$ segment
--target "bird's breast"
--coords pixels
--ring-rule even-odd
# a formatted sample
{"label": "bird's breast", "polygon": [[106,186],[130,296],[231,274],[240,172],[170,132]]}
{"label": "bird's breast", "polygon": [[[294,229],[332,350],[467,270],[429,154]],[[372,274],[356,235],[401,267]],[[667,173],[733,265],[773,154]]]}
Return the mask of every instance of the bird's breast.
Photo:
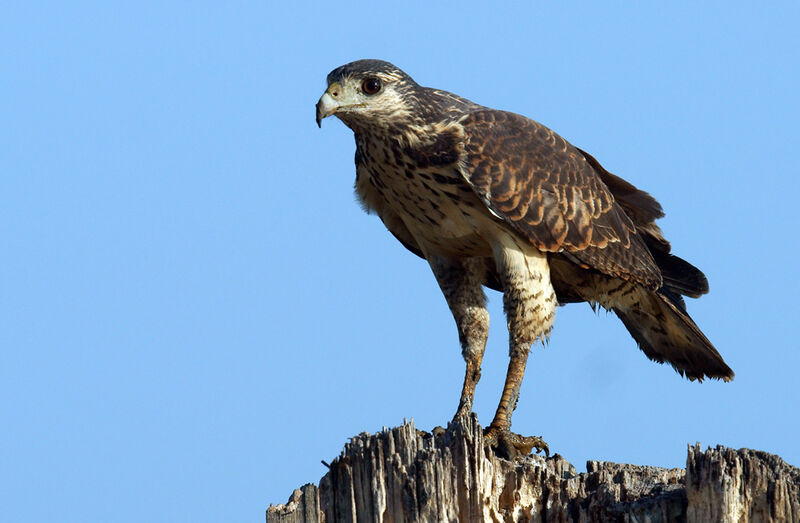
{"label": "bird's breast", "polygon": [[457,170],[456,164],[431,166],[420,166],[417,161],[398,146],[368,142],[360,145],[357,154],[357,169],[356,192],[367,208],[374,211],[387,222],[388,214],[401,219],[415,239],[426,251],[445,256],[484,256],[492,252],[481,231],[492,218],[483,204],[466,181]]}

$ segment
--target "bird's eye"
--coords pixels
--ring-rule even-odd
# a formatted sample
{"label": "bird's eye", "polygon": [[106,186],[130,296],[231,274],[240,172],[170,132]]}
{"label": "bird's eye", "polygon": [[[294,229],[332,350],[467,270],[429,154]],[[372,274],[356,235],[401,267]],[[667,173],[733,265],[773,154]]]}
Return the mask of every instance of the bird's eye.
{"label": "bird's eye", "polygon": [[370,77],[363,81],[361,87],[363,92],[368,95],[372,95],[377,94],[380,90],[382,85],[380,79],[374,77]]}

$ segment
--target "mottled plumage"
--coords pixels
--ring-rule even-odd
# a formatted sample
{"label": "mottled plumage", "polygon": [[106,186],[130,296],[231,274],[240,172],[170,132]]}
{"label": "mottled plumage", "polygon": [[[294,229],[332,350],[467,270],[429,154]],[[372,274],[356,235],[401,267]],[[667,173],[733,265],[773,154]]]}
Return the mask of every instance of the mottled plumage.
{"label": "mottled plumage", "polygon": [[705,276],[691,264],[671,254],[669,244],[654,221],[664,215],[656,199],[604,169],[598,161],[541,124],[513,113],[489,109],[450,93],[420,86],[394,65],[378,60],[359,60],[336,69],[328,75],[328,88],[317,105],[317,121],[334,114],[354,131],[356,143],[356,192],[367,210],[378,215],[392,234],[407,248],[428,261],[455,317],[467,369],[457,416],[469,414],[488,333],[488,317],[482,285],[502,291],[509,328],[511,360],[500,405],[486,435],[489,442],[505,448],[547,448],[540,439],[519,437],[508,431],[531,342],[548,337],[558,303],[583,302],[601,305],[617,314],[645,354],[657,362],[667,362],[688,379],[718,378],[729,381],[734,374],[687,314],[682,296],[697,297],[709,291]]}

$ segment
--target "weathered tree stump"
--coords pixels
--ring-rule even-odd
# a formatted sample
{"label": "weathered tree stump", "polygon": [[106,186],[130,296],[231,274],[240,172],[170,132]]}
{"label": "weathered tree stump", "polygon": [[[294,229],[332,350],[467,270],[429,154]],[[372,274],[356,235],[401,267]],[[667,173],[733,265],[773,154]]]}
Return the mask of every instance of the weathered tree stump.
{"label": "weathered tree stump", "polygon": [[474,415],[464,424],[452,424],[447,430],[435,429],[432,434],[416,430],[412,422],[372,435],[364,433],[351,439],[317,487],[310,483],[295,491],[286,505],[270,506],[266,517],[268,523],[446,521],[582,521],[669,522],[678,521],[800,521],[800,470],[787,464],[777,456],[747,449],[735,450],[719,447],[702,452],[699,445],[689,447],[686,470],[588,461],[586,473],[578,474],[573,466],[559,455],[549,458],[533,455],[512,463],[484,449],[482,429]]}

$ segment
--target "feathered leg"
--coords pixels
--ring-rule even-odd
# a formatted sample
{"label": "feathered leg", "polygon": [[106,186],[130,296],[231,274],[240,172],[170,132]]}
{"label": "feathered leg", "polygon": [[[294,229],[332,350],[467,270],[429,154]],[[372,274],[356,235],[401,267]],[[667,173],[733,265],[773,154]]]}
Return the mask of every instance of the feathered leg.
{"label": "feathered leg", "polygon": [[502,396],[494,418],[485,434],[487,442],[507,457],[513,457],[517,451],[527,454],[534,448],[550,453],[546,444],[540,437],[523,437],[510,432],[512,411],[516,408],[527,360],[531,345],[536,340],[545,340],[553,324],[557,302],[550,280],[549,269],[546,256],[529,246],[519,245],[508,236],[495,250],[495,258],[503,284],[504,294],[504,307],[507,317],[509,333],[510,359]]}
{"label": "feathered leg", "polygon": [[485,276],[485,265],[481,259],[467,259],[452,261],[432,256],[429,262],[455,319],[464,358],[466,363],[466,371],[459,404],[455,418],[467,416],[471,413],[475,388],[481,374],[481,364],[488,336],[489,316],[486,306],[486,298],[482,286]]}

